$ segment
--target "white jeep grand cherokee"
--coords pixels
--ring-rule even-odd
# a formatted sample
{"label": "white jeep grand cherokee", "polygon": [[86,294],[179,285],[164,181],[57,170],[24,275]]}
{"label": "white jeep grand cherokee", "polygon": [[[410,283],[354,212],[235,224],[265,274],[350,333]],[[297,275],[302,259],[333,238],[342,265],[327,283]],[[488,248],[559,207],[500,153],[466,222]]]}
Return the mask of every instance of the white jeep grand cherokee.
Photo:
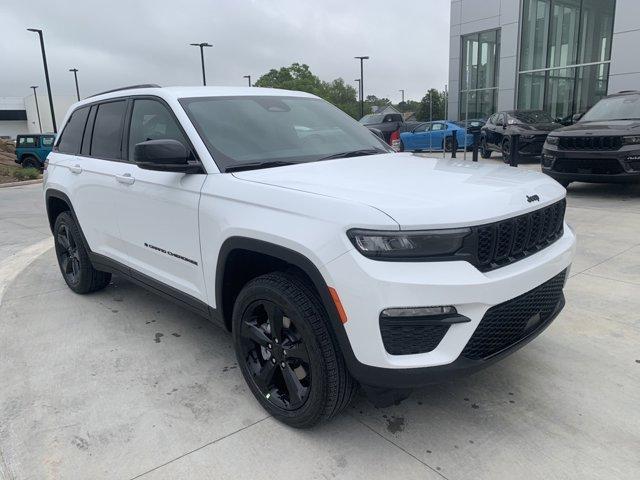
{"label": "white jeep grand cherokee", "polygon": [[380,139],[329,103],[306,93],[270,89],[200,87],[172,88],[144,85],[103,93],[75,104],[68,113],[45,172],[44,193],[60,269],[68,287],[80,294],[106,288],[113,272],[122,275],[211,319],[232,332],[238,363],[253,394],[270,414],[295,427],[307,427],[335,415],[349,403],[359,383],[378,406],[401,400],[413,388],[479,369],[513,352],[540,333],[564,307],[563,289],[575,249],[575,237],[564,222],[565,189],[547,176],[522,169],[393,153]]}

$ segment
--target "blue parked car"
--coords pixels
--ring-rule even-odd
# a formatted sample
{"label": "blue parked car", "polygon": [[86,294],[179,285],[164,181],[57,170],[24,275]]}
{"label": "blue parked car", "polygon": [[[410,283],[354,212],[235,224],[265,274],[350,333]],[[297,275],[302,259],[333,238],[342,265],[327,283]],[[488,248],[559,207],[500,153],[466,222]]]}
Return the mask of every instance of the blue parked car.
{"label": "blue parked car", "polygon": [[15,162],[22,165],[25,168],[35,168],[42,169],[47,156],[52,150],[55,139],[55,134],[26,134],[24,135],[18,135],[16,139],[16,148],[15,152],[16,156]]}
{"label": "blue parked car", "polygon": [[442,151],[443,147],[449,153],[452,149],[452,136],[455,131],[458,148],[471,148],[473,144],[473,135],[468,133],[465,140],[465,131],[464,127],[457,123],[445,121],[434,121],[417,124],[411,131],[402,132],[400,135],[400,151]]}

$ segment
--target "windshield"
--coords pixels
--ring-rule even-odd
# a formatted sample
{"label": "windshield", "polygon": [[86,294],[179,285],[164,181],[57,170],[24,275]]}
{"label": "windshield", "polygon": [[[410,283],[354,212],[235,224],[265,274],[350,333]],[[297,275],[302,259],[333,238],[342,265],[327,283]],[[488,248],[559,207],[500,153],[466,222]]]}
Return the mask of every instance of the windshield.
{"label": "windshield", "polygon": [[592,107],[580,120],[580,122],[597,121],[622,120],[628,119],[631,120],[640,119],[640,95],[625,95],[607,98],[601,100]]}
{"label": "windshield", "polygon": [[231,97],[212,97],[181,99],[180,101],[217,164],[224,171],[229,168],[236,168],[246,164],[258,165],[276,162],[297,163],[311,162],[347,152],[364,150],[383,153],[392,151],[378,137],[337,108],[323,100],[302,97],[266,96],[235,96]]}
{"label": "windshield", "polygon": [[361,118],[359,122],[364,125],[367,125],[378,124],[383,122],[383,115],[381,114],[368,114]]}
{"label": "windshield", "polygon": [[[547,123],[552,123],[553,121],[552,117],[547,113],[543,111],[535,111],[517,111],[509,113],[510,119],[509,123],[522,123],[528,124]],[[511,119],[515,119],[515,121],[511,122]]]}

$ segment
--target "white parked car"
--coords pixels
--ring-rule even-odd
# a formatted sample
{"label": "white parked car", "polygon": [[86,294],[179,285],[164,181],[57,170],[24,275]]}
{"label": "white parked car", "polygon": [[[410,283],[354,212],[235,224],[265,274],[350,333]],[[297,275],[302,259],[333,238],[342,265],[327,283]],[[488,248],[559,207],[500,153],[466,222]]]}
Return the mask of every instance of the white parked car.
{"label": "white parked car", "polygon": [[338,414],[349,402],[359,384],[378,406],[401,400],[414,388],[477,370],[509,354],[536,336],[554,319],[564,305],[563,290],[575,249],[575,237],[564,222],[565,189],[541,173],[507,167],[394,153],[381,139],[328,103],[307,93],[258,88],[178,87],[137,86],[98,95],[75,104],[68,113],[45,171],[44,193],[60,269],[68,287],[80,294],[106,288],[113,272],[125,276],[231,329],[240,370],[257,399],[270,414],[292,426],[307,427]]}

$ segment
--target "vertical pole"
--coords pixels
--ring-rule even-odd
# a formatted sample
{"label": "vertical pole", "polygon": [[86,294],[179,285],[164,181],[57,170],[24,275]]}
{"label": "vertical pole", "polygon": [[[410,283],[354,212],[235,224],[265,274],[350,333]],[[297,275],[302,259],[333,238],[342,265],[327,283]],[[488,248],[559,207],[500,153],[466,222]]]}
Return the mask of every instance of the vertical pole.
{"label": "vertical pole", "polygon": [[[444,97],[445,106],[444,104],[445,111],[445,120],[448,120],[448,100],[447,85],[445,84]],[[443,158],[447,157],[446,156],[445,148],[443,148]]]}
{"label": "vertical pole", "polygon": [[466,155],[467,151],[466,148],[466,144],[468,124],[468,115],[469,93],[470,89],[469,88],[469,66],[467,66],[466,71],[466,85],[465,110],[464,129],[465,129],[463,149],[463,159],[466,160]]}
{"label": "vertical pole", "polygon": [[250,87],[252,86],[251,81],[251,75],[249,75],[247,76],[248,80],[248,86]]}
{"label": "vertical pole", "polygon": [[200,49],[201,57],[202,75],[203,81],[203,86],[206,86],[206,77],[205,70],[204,55],[203,51],[204,47],[204,45],[199,45]]}
{"label": "vertical pole", "polygon": [[69,70],[72,71],[74,75],[76,91],[77,95],[77,100],[80,101],[80,97],[78,81],[77,75],[78,69],[74,68]]}
{"label": "vertical pole", "polygon": [[54,133],[57,133],[57,128],[54,109],[49,76],[45,47],[43,38],[43,34],[41,30],[34,30],[38,33],[40,42],[43,60],[47,90],[51,115],[53,129]]}
{"label": "vertical pole", "polygon": [[430,88],[429,93],[429,120],[431,125],[430,128],[431,131],[429,137],[430,142],[429,143],[429,151],[431,152],[433,148],[432,141],[432,134],[433,128],[432,101],[432,92]]}
{"label": "vertical pole", "polygon": [[34,95],[35,103],[37,114],[39,128],[39,132],[42,133],[42,128],[40,115],[38,101],[36,91],[37,86],[32,86],[31,88],[33,89]]}
{"label": "vertical pole", "polygon": [[363,58],[360,58],[360,68],[361,72],[360,79],[360,93],[361,113],[361,119],[364,115],[364,98],[363,77]]}

